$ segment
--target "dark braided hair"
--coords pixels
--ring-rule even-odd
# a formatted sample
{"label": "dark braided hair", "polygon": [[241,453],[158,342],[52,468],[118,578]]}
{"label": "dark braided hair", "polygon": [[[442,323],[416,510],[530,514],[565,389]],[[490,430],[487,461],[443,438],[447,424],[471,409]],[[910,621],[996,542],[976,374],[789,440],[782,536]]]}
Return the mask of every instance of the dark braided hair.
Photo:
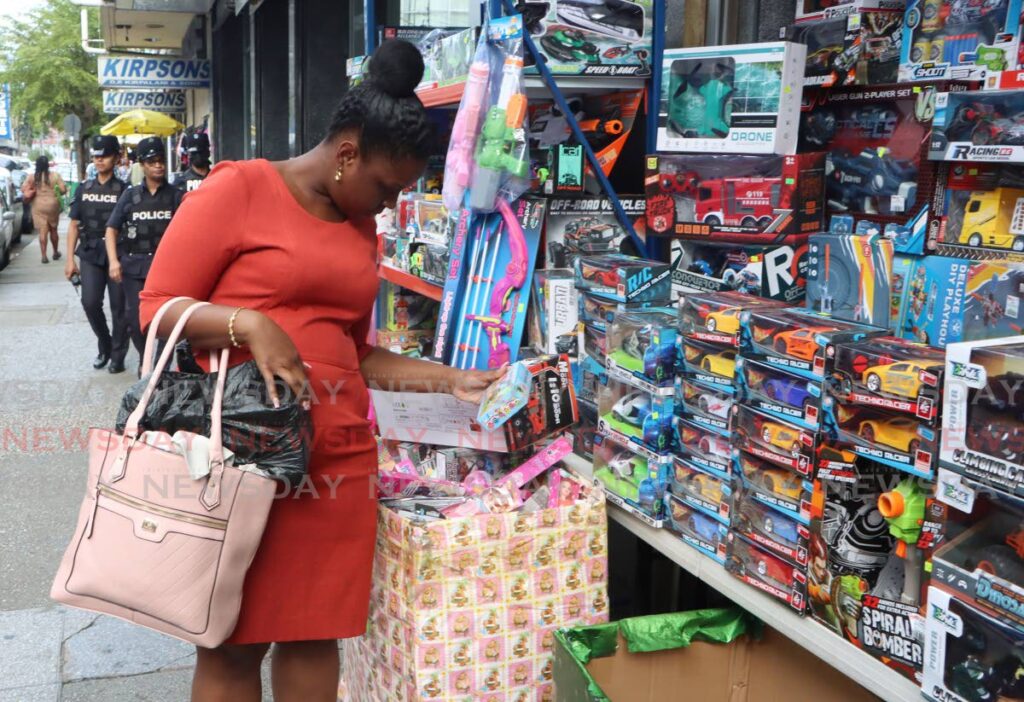
{"label": "dark braided hair", "polygon": [[349,129],[360,130],[359,146],[361,151],[369,155],[384,154],[393,159],[409,157],[425,160],[433,151],[433,130],[424,107],[414,90],[422,79],[424,66],[420,51],[409,42],[398,39],[385,41],[370,57],[364,81],[346,92],[336,109],[325,138],[330,139]]}

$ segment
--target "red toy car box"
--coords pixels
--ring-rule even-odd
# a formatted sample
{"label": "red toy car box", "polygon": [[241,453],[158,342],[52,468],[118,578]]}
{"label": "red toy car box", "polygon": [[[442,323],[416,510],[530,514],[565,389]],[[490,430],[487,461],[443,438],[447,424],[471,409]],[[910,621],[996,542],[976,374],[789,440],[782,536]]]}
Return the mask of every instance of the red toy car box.
{"label": "red toy car box", "polygon": [[675,416],[674,421],[675,446],[674,451],[676,463],[682,462],[723,480],[728,480],[731,474],[732,451],[728,439],[717,432],[695,423],[690,418]]}
{"label": "red toy car box", "polygon": [[788,604],[798,613],[804,614],[807,600],[807,578],[803,570],[766,551],[762,550],[731,531],[729,537],[728,559],[726,563],[726,569],[741,580],[774,597]]}

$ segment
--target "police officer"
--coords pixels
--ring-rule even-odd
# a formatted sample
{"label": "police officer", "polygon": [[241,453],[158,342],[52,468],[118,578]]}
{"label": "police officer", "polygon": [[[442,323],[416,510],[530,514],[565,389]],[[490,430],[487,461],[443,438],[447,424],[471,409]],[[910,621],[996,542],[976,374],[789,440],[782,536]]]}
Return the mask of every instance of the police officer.
{"label": "police officer", "polygon": [[[108,260],[104,240],[106,224],[122,193],[128,186],[114,175],[114,169],[120,150],[117,138],[113,136],[96,136],[91,139],[90,150],[95,176],[77,189],[69,210],[68,249],[75,253],[67,259],[65,274],[69,281],[77,272],[81,281],[81,300],[87,319],[98,342],[98,354],[92,365],[98,370],[110,363],[108,370],[113,373],[121,372],[128,345],[127,329],[124,323],[124,294],[121,284],[113,281],[108,274]],[[104,292],[109,295],[113,335],[104,313]],[[76,265],[75,255],[80,259]]]}
{"label": "police officer", "polygon": [[174,182],[175,187],[184,192],[191,191],[199,187],[210,171],[210,142],[206,133],[196,133],[183,138],[183,147],[187,150],[189,161],[189,168],[178,174]]}
{"label": "police officer", "polygon": [[125,321],[131,339],[141,358],[144,350],[145,339],[141,332],[139,322],[139,297],[159,243],[182,199],[183,193],[167,182],[166,150],[161,138],[149,137],[139,142],[136,154],[145,174],[143,182],[124,191],[107,221],[106,242],[111,278],[123,282],[125,301]]}

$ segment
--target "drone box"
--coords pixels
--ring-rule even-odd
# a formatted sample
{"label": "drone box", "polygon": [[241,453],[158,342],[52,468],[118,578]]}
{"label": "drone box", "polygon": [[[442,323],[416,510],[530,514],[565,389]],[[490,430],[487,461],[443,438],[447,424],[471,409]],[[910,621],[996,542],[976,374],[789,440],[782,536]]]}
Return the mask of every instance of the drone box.
{"label": "drone box", "polygon": [[[798,476],[808,478],[814,473],[816,433],[763,413],[741,404],[737,406],[733,421],[733,447],[765,461],[788,470]],[[799,503],[794,481],[787,481],[793,483],[793,489],[777,493]]]}
{"label": "drone box", "polygon": [[679,535],[683,542],[721,564],[725,563],[728,527],[694,508],[673,494],[669,493],[665,496],[670,529]]}
{"label": "drone box", "polygon": [[997,74],[1017,64],[1021,7],[1020,0],[987,0],[983,2],[958,0],[908,0],[905,14],[899,76],[900,81],[973,80],[985,79],[989,73]]}
{"label": "drone box", "polygon": [[651,524],[661,526],[664,510],[664,498],[671,465],[671,457],[637,452],[633,443],[604,434],[598,434],[594,440],[594,479],[600,482],[609,493],[608,499],[634,513],[641,515]]}
{"label": "drone box", "polygon": [[[633,253],[633,245],[617,220],[610,201],[606,197],[591,196],[553,197],[548,200],[545,230],[547,267],[574,268],[575,259],[582,255],[613,253]],[[646,201],[643,197],[624,196],[619,200],[638,233],[643,231]]]}
{"label": "drone box", "polygon": [[905,0],[796,0],[796,6],[795,19],[799,23],[841,18],[853,14],[871,10],[894,10],[903,11],[905,4]]}
{"label": "drone box", "polygon": [[940,469],[936,489],[937,499],[954,509],[948,511],[943,544],[933,555],[932,586],[944,590],[985,613],[1024,630],[1024,555],[1024,502],[988,489],[953,472]]}
{"label": "drone box", "polygon": [[922,691],[927,699],[954,702],[970,702],[974,700],[1019,700],[1024,694],[1020,677],[1017,672],[1020,668],[1020,653],[1024,648],[1024,629],[1006,624],[945,591],[932,586],[928,593],[928,607],[925,631],[924,664]]}
{"label": "drone box", "polygon": [[[1024,163],[1024,90],[998,90],[951,93],[940,93],[937,98],[929,155],[931,159],[960,162]],[[1001,225],[1022,228],[1022,223],[1011,221],[1017,214],[1011,205],[1008,222]]]}
{"label": "drone box", "polygon": [[807,308],[829,315],[834,318],[890,329],[891,289],[894,248],[893,241],[878,234],[837,234],[829,233],[810,236],[808,251]]}
{"label": "drone box", "polygon": [[806,568],[807,564],[810,532],[808,526],[800,523],[785,514],[748,497],[741,489],[734,491],[731,529],[749,541],[801,568]]}
{"label": "drone box", "polygon": [[754,545],[734,532],[730,532],[728,538],[729,543],[726,570],[744,582],[791,606],[798,613],[804,615],[807,601],[807,577],[804,571],[773,554]]}
{"label": "drone box", "polygon": [[677,415],[674,419],[674,430],[675,442],[674,451],[676,463],[682,463],[725,481],[729,480],[731,473],[731,463],[732,451],[728,439],[717,432],[694,422],[689,418]]}
{"label": "drone box", "polygon": [[801,21],[782,30],[782,38],[808,46],[804,84],[825,87],[848,85],[875,85],[896,83],[899,68],[903,18],[903,11],[871,10],[812,21]]}
{"label": "drone box", "polygon": [[730,482],[696,469],[680,461],[675,461],[671,471],[670,491],[681,502],[726,526],[730,525],[732,505]]}
{"label": "drone box", "polygon": [[689,379],[676,378],[676,394],[675,411],[677,415],[703,428],[725,437],[729,435],[729,419],[735,400],[734,396],[712,387],[706,386]]}
{"label": "drone box", "polygon": [[[599,2],[588,2],[584,0],[558,0],[542,2],[527,0],[516,7],[522,13],[525,28],[530,34],[553,75],[634,76],[650,76],[653,33],[653,3],[649,0],[603,0]],[[536,66],[526,66],[526,72],[537,72]]]}
{"label": "drone box", "polygon": [[600,430],[655,453],[663,454],[671,450],[673,437],[673,398],[671,388],[666,388],[668,395],[656,394],[610,378],[607,383],[599,389],[598,401]]}
{"label": "drone box", "polygon": [[703,243],[674,239],[671,241],[672,257],[672,288],[674,297],[685,299],[687,293],[700,292],[721,292],[736,290],[758,297],[769,298],[789,303],[798,303],[804,298],[807,266],[807,242],[795,244],[749,246]]}
{"label": "drone box", "polygon": [[821,231],[824,225],[825,154],[821,153],[805,153],[793,156],[763,156],[710,154],[692,155],[649,155],[646,160],[647,226],[651,233],[683,238],[742,244],[766,244],[797,243],[809,234]]}
{"label": "drone box", "polygon": [[678,351],[677,339],[678,335],[675,310],[663,308],[652,308],[647,310],[625,311],[616,314],[608,331],[608,350],[606,362],[609,376],[642,386],[667,387],[674,385]]}
{"label": "drone box", "polygon": [[671,282],[669,266],[662,262],[638,258],[621,254],[582,255],[575,262],[576,284],[580,289],[610,300],[620,302],[649,302],[667,304],[670,299]]}
{"label": "drone box", "polygon": [[945,356],[941,350],[895,337],[886,336],[867,339],[857,342],[836,344],[831,378],[829,382],[830,393],[846,402],[857,405],[877,408],[910,416],[934,426],[939,422],[941,393]]}
{"label": "drone box", "polygon": [[943,437],[940,462],[943,467],[977,481],[1011,494],[1024,496],[1024,337],[1017,336],[999,340],[950,344],[947,348],[944,394]]}
{"label": "drone box", "polygon": [[799,110],[807,50],[805,45],[788,42],[775,42],[728,46],[670,49],[664,51],[660,102],[658,112],[657,150],[671,152],[790,155],[796,153]]}
{"label": "drone box", "polygon": [[737,361],[737,381],[738,393],[745,405],[752,407],[762,413],[774,416],[808,430],[816,431],[820,425],[822,386],[820,382],[791,374],[766,364],[740,357]]}

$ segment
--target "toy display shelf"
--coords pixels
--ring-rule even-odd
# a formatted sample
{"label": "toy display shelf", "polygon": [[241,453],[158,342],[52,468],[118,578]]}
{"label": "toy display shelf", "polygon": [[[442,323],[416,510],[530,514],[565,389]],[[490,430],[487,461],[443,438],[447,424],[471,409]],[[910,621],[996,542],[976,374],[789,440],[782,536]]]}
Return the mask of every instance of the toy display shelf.
{"label": "toy display shelf", "polygon": [[[563,93],[574,94],[593,94],[642,89],[646,85],[648,78],[629,76],[612,77],[574,76],[554,76],[557,84]],[[442,107],[446,106],[457,107],[461,99],[465,86],[465,82],[439,88],[433,88],[420,91],[417,94],[426,107]],[[550,93],[542,78],[537,75],[527,75],[525,80],[528,97],[541,98],[549,97]]]}
{"label": "toy display shelf", "polygon": [[[760,619],[767,625],[791,639],[874,694],[889,702],[917,702],[923,699],[920,687],[808,617],[800,617],[783,604],[730,575],[723,566],[687,545],[670,530],[653,528],[635,516],[608,502],[608,516],[680,566]],[[568,466],[586,476],[592,475],[592,462],[573,454],[563,459]]]}
{"label": "toy display shelf", "polygon": [[443,288],[404,271],[382,264],[379,267],[379,277],[402,287],[437,301],[441,300]]}

